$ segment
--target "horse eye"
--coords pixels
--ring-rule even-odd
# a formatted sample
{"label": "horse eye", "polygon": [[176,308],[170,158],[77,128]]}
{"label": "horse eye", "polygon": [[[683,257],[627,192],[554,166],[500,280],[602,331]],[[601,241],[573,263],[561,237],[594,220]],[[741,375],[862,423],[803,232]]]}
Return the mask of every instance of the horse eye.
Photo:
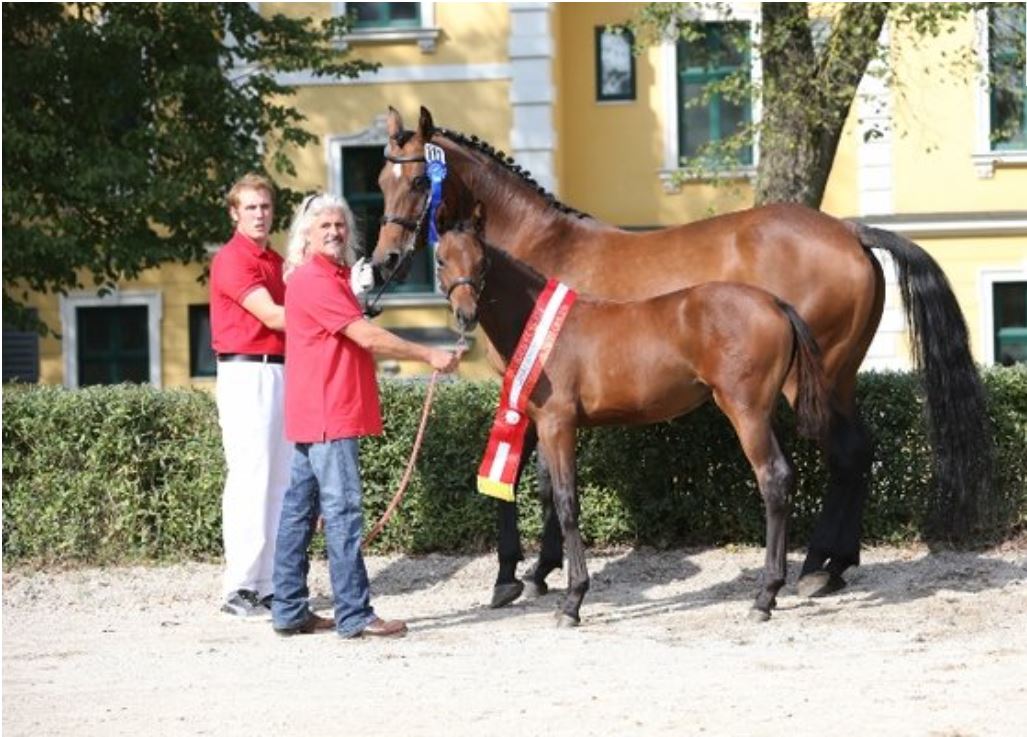
{"label": "horse eye", "polygon": [[429,178],[425,175],[421,175],[414,177],[411,183],[412,188],[416,191],[422,191],[428,188],[429,184]]}
{"label": "horse eye", "polygon": [[437,268],[444,268],[445,264],[445,262],[440,258],[436,258],[436,264]]}

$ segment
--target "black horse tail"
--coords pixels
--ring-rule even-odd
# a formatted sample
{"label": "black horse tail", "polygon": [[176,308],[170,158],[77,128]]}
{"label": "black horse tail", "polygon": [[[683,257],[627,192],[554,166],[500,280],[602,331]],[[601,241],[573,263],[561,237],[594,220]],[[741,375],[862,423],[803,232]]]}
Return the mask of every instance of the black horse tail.
{"label": "black horse tail", "polygon": [[826,438],[829,429],[830,413],[826,378],[821,360],[819,346],[806,323],[791,305],[778,299],[777,304],[787,317],[791,325],[794,337],[793,362],[796,369],[797,390],[794,408],[796,415],[798,432],[801,436],[819,440]]}
{"label": "black horse tail", "polygon": [[914,364],[922,375],[925,388],[928,432],[933,451],[934,469],[934,494],[929,519],[930,532],[937,536],[957,540],[964,539],[979,526],[982,500],[988,498],[992,480],[992,452],[990,426],[987,418],[984,390],[970,351],[966,323],[947,277],[930,255],[912,241],[889,231],[849,222],[864,248],[878,248],[889,252],[898,267],[898,278],[911,341]]}

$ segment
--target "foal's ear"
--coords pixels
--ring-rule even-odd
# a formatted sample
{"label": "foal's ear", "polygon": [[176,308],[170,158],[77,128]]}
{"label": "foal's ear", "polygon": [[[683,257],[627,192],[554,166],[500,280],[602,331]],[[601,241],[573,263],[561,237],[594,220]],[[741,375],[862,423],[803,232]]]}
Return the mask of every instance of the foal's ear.
{"label": "foal's ear", "polygon": [[403,131],[403,123],[400,113],[391,106],[389,106],[386,122],[386,127],[387,133],[390,139],[396,139]]}
{"label": "foal's ear", "polygon": [[426,107],[421,106],[420,110],[419,127],[419,132],[421,139],[427,142],[435,132],[435,128],[430,111]]}
{"label": "foal's ear", "polygon": [[484,233],[485,227],[485,211],[483,203],[478,200],[475,204],[472,214],[472,224],[476,235],[480,236]]}

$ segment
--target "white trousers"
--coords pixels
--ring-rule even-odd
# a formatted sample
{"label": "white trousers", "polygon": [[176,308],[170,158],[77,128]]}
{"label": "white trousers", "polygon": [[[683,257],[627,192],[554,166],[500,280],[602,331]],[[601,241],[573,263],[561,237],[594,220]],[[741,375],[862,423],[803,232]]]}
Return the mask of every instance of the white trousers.
{"label": "white trousers", "polygon": [[225,561],[223,592],[226,598],[239,589],[253,590],[262,598],[272,593],[272,574],[275,544],[283,497],[289,482],[293,444],[286,441],[284,433],[284,365],[241,362],[217,362],[216,398],[227,468],[227,476],[223,496],[223,538]]}

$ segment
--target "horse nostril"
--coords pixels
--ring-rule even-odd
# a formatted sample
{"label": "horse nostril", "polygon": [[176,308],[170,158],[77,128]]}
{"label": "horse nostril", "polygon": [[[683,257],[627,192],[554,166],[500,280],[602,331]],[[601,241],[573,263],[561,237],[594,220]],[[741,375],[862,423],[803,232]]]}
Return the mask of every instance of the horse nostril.
{"label": "horse nostril", "polygon": [[463,332],[470,332],[475,328],[477,323],[476,319],[476,315],[467,313],[462,310],[456,310],[456,316],[458,325]]}
{"label": "horse nostril", "polygon": [[399,255],[398,251],[389,251],[386,257],[384,265],[389,270],[394,269],[399,259]]}

